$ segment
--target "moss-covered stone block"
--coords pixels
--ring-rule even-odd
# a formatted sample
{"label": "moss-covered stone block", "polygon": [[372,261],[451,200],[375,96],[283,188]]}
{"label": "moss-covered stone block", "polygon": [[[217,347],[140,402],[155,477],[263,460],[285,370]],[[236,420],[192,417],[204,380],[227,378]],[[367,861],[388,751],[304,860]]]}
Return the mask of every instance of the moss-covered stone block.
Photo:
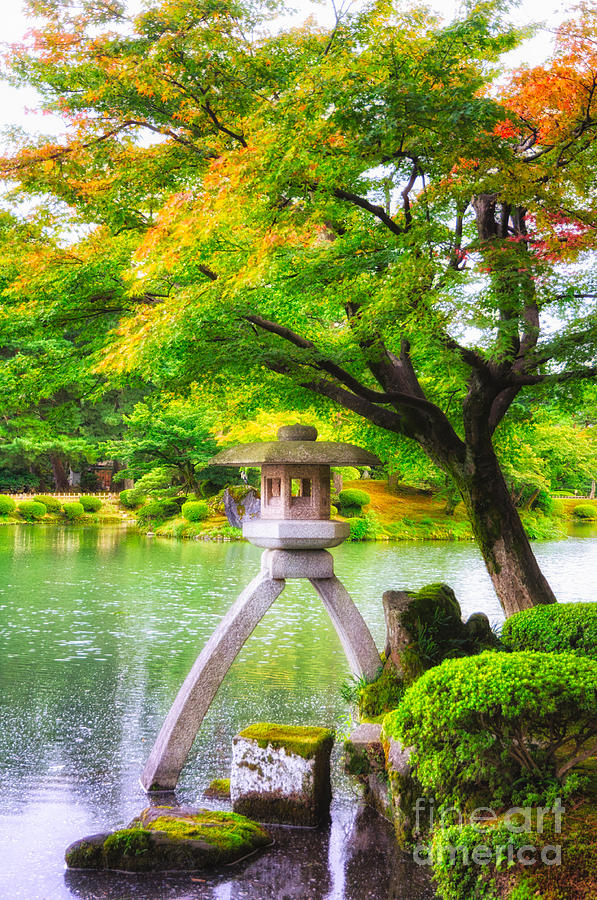
{"label": "moss-covered stone block", "polygon": [[271,837],[262,826],[239,814],[188,807],[159,806],[146,809],[125,828],[109,834],[93,835],[73,843],[66,849],[65,860],[70,869],[103,869],[134,873],[174,871],[193,871],[212,868],[236,861],[273,842]]}
{"label": "moss-covered stone block", "polygon": [[233,755],[231,777],[231,795],[234,811],[260,821],[311,827],[315,827],[328,820],[331,799],[330,756],[334,738],[333,732],[325,728],[283,725],[272,723],[257,723],[245,729],[233,739]]}
{"label": "moss-covered stone block", "polygon": [[204,791],[204,796],[213,799],[230,799],[230,778],[215,778]]}

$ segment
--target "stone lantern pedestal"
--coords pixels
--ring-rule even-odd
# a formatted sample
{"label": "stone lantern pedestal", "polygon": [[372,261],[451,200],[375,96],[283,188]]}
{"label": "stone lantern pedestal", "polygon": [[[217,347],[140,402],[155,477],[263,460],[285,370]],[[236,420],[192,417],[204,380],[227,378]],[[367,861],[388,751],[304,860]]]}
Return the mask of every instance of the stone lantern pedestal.
{"label": "stone lantern pedestal", "polygon": [[224,677],[247,639],[284,588],[287,578],[308,579],[322,601],[336,630],[353,673],[372,680],[380,667],[380,656],[367,626],[349,594],[334,573],[333,556],[324,548],[336,546],[349,536],[349,525],[330,519],[330,465],[375,465],[380,463],[374,455],[352,445],[316,441],[316,429],[303,426],[289,426],[279,430],[277,442],[243,445],[223,451],[211,460],[211,465],[262,465],[262,518],[244,523],[244,536],[257,546],[264,548],[260,572],[244,590],[214,631],[185,680],[165,720],[141,777],[141,783],[148,792],[173,790],[201,723]]}

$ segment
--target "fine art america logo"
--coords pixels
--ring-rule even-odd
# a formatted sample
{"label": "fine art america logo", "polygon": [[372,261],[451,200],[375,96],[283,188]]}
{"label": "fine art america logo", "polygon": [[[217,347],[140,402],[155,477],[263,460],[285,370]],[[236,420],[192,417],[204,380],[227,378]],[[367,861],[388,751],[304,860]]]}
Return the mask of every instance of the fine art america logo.
{"label": "fine art america logo", "polygon": [[[447,865],[482,866],[494,865],[498,868],[516,863],[525,866],[541,864],[548,866],[561,865],[561,844],[545,844],[539,847],[535,844],[523,843],[521,835],[525,834],[542,835],[547,824],[551,836],[561,834],[563,813],[565,809],[558,798],[552,807],[512,807],[504,813],[498,813],[490,807],[479,807],[465,817],[457,808],[444,809],[437,815],[432,802],[419,797],[415,804],[415,833],[420,834],[438,822],[442,829],[451,826],[462,827],[468,825],[478,828],[479,844],[466,843],[451,844],[443,842],[437,849],[421,842],[414,847],[413,858],[418,865],[430,866],[436,863]],[[483,826],[493,825],[500,825],[500,834],[504,836],[504,841],[487,843],[483,841]],[[488,838],[492,832],[486,831],[484,835]]]}

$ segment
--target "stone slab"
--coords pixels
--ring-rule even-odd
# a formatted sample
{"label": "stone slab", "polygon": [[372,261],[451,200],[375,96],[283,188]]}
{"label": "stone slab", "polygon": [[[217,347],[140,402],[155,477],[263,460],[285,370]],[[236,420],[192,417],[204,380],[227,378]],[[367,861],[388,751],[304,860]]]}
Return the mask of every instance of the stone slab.
{"label": "stone slab", "polygon": [[243,534],[252,544],[267,549],[322,549],[339,545],[348,538],[350,531],[350,524],[333,520],[276,520],[258,519],[243,523]]}
{"label": "stone slab", "polygon": [[297,826],[316,827],[328,820],[331,798],[330,755],[333,744],[333,733],[328,729],[278,725],[271,723],[258,723],[244,730],[233,739],[231,779],[231,797],[234,811],[259,821]]}
{"label": "stone slab", "polygon": [[331,578],[334,574],[334,560],[332,555],[324,550],[299,550],[295,551],[273,550],[266,550],[262,556],[262,568],[272,579],[305,578]]}
{"label": "stone slab", "polygon": [[378,744],[381,749],[381,735],[382,725],[373,723],[361,723],[350,734],[349,740],[352,745],[360,749],[363,749],[373,744]]}

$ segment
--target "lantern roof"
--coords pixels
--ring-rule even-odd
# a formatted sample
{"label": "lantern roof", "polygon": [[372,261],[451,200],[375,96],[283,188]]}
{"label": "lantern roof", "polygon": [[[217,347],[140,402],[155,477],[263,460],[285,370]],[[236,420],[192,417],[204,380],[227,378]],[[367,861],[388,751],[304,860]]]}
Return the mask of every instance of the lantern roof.
{"label": "lantern roof", "polygon": [[316,427],[296,424],[282,427],[277,431],[277,441],[258,442],[236,445],[221,451],[210,460],[209,465],[234,466],[255,466],[284,464],[307,465],[362,466],[376,466],[382,464],[376,455],[353,444],[328,441],[318,441]]}

